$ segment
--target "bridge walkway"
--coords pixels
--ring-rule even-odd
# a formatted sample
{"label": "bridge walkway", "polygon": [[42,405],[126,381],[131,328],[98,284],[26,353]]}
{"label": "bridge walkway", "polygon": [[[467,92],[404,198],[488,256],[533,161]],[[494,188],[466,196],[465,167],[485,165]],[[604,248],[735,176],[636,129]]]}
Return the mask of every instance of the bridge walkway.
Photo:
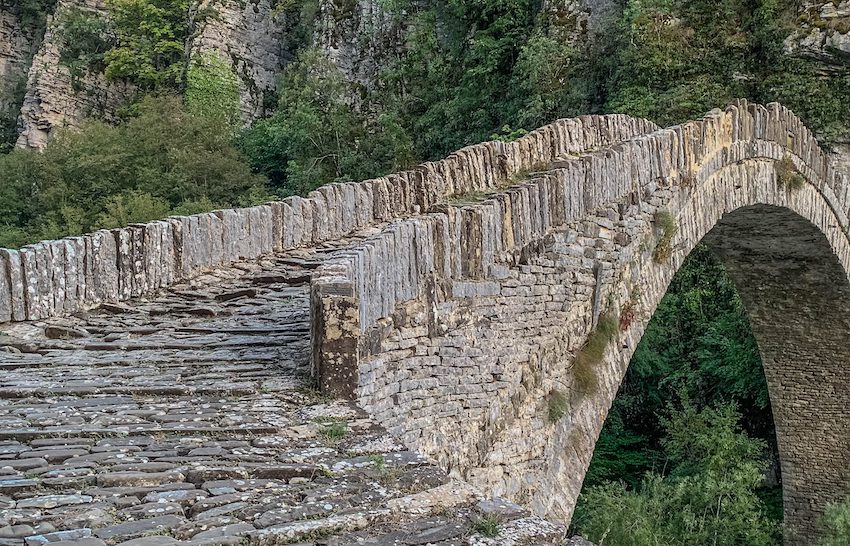
{"label": "bridge walkway", "polygon": [[[355,238],[318,248],[300,249],[215,271],[152,297],[102,307],[67,318],[2,325],[0,336],[0,545],[149,546],[242,544],[371,545],[558,544],[564,529],[528,515],[516,506],[485,500],[467,484],[450,479],[442,470],[397,442],[352,403],[328,399],[310,387],[309,276],[317,265]],[[498,520],[498,538],[482,538],[480,523]]]}

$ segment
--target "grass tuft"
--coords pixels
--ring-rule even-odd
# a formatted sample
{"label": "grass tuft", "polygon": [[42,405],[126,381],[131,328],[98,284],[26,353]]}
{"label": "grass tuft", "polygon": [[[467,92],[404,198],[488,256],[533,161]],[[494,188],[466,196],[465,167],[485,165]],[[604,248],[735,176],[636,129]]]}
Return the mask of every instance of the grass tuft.
{"label": "grass tuft", "polygon": [[498,536],[501,531],[502,525],[501,517],[493,515],[485,515],[476,521],[473,527],[474,531],[483,536],[489,538],[494,538]]}
{"label": "grass tuft", "polygon": [[613,313],[606,312],[601,314],[596,326],[589,336],[587,341],[576,356],[573,367],[573,377],[575,389],[578,393],[584,396],[596,394],[598,386],[597,368],[604,356],[608,344],[617,336],[619,320]]}
{"label": "grass tuft", "polygon": [[657,212],[654,219],[655,224],[661,229],[661,235],[653,252],[653,260],[657,263],[666,263],[669,259],[672,253],[672,241],[678,231],[675,219],[669,211],[663,210]]}
{"label": "grass tuft", "polygon": [[801,189],[805,184],[805,180],[801,173],[797,170],[795,165],[790,155],[786,154],[783,159],[777,162],[775,167],[777,175],[777,182],[780,187],[783,187],[792,192]]}
{"label": "grass tuft", "polygon": [[553,389],[548,395],[547,399],[548,405],[548,421],[553,424],[558,422],[569,410],[569,403],[567,397],[560,390]]}

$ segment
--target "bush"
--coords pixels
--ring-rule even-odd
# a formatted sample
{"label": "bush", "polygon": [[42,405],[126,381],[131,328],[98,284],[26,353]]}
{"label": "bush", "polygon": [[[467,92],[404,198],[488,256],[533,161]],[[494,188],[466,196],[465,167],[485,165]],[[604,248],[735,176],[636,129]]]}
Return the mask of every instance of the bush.
{"label": "bush", "polygon": [[198,212],[228,205],[246,205],[267,199],[262,177],[254,175],[230,142],[230,130],[219,121],[186,113],[177,97],[147,97],[137,105],[135,116],[116,127],[92,120],[76,131],[61,131],[42,154],[22,149],[0,157],[0,215],[6,223],[0,230],[0,239],[9,247],[44,239],[86,232],[99,227],[110,227],[160,218],[174,212]]}
{"label": "bush", "polygon": [[841,502],[833,503],[828,505],[819,523],[823,534],[818,546],[845,546],[850,543],[850,499]]}
{"label": "bush", "polygon": [[766,517],[766,508],[756,493],[763,479],[763,464],[759,457],[764,446],[761,442],[751,439],[738,428],[739,415],[729,406],[698,411],[685,400],[681,411],[672,411],[665,424],[669,435],[664,445],[672,470],[669,475],[649,474],[634,491],[619,482],[592,487],[583,492],[574,517],[574,526],[590,540],[612,546],[711,546],[720,545],[773,546],[779,539],[780,526]]}
{"label": "bush", "polygon": [[234,126],[238,123],[240,102],[238,77],[233,73],[231,65],[217,53],[213,52],[195,56],[190,63],[187,74],[186,88],[184,94],[184,101],[187,111],[192,114],[209,118],[218,119],[226,125]]}

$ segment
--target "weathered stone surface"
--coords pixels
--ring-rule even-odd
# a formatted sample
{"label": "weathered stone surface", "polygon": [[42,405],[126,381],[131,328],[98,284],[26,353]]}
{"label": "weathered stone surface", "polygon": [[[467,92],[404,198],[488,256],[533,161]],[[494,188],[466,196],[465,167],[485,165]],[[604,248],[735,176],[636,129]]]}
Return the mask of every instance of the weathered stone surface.
{"label": "weathered stone surface", "polygon": [[[117,110],[132,93],[131,85],[107,81],[103,75],[87,71],[74,83],[69,69],[59,63],[61,42],[61,34],[58,28],[61,23],[63,10],[80,9],[101,17],[107,17],[102,0],[76,0],[72,2],[60,2],[45,35],[43,42],[32,62],[27,80],[26,93],[20,115],[21,131],[17,143],[19,147],[42,148],[47,144],[52,129],[67,125],[76,126],[87,116],[94,114],[113,120]],[[74,88],[85,90],[78,93]]]}
{"label": "weathered stone surface", "polygon": [[[34,544],[80,541],[76,546],[177,544],[181,546],[210,546],[277,543],[283,538],[306,541],[317,532],[343,541],[347,532],[367,521],[366,536],[377,537],[437,511],[460,510],[482,498],[463,484],[448,481],[445,473],[422,457],[408,451],[350,403],[328,400],[309,390],[309,269],[342,248],[320,250],[299,250],[230,269],[217,269],[155,298],[106,305],[78,317],[3,325],[2,335],[13,343],[27,342],[35,352],[0,355],[5,377],[0,404],[0,478],[0,504],[5,518],[22,524],[0,529],[19,544],[22,536]],[[88,332],[88,336],[53,339],[43,333],[64,328]],[[450,520],[468,530],[474,515],[465,510]],[[213,316],[197,316],[191,310],[209,306],[218,309]],[[548,528],[544,521],[534,520],[534,528]],[[363,239],[341,240],[341,248]]]}
{"label": "weathered stone surface", "polygon": [[[850,265],[848,181],[793,114],[775,103],[766,107],[742,102],[693,123],[623,141],[613,146],[559,161],[498,196],[437,206],[430,215],[394,222],[355,249],[323,265],[313,277],[314,365],[323,387],[337,394],[334,376],[358,371],[353,397],[399,438],[500,497],[530,499],[532,511],[568,521],[604,417],[644,328],[683,257],[704,236],[738,275],[765,361],[780,444],[787,526],[808,537],[818,534],[814,524],[827,499],[843,499],[850,487],[843,470],[850,461],[835,431],[850,429],[850,420],[838,408],[850,404],[843,394],[845,352],[843,311]],[[571,364],[603,312],[617,313],[627,304],[642,311],[623,330],[589,384],[576,382]],[[670,259],[653,260],[653,248],[661,244],[653,215],[667,210],[678,220],[679,232],[667,242]],[[552,425],[540,405],[553,389],[564,389],[572,402],[568,418]],[[787,157],[807,183],[799,190],[788,188],[775,164]],[[322,321],[342,295],[355,307],[344,329],[340,320]],[[393,210],[405,209],[402,176],[387,195]],[[813,333],[804,317],[825,316],[836,313],[828,323],[840,326]],[[519,147],[545,142],[558,124],[539,129]],[[477,180],[483,166],[470,159],[465,180]],[[831,382],[830,397],[818,396],[811,369],[820,383]],[[445,181],[456,189],[464,183],[450,170]],[[801,296],[784,297],[781,290],[798,290]],[[788,324],[780,336],[769,325]],[[828,422],[829,431],[807,424]]]}

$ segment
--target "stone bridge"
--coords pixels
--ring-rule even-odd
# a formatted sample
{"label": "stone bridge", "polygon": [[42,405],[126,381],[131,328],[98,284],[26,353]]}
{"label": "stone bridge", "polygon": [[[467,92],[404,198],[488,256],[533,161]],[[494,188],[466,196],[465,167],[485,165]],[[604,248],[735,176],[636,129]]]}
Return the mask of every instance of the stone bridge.
{"label": "stone bridge", "polygon": [[[0,252],[0,368],[0,543],[74,541],[81,546],[131,542],[136,546],[160,544],[285,543],[322,544],[559,544],[572,513],[598,435],[640,336],[678,267],[697,242],[707,243],[722,258],[744,299],[768,378],[781,459],[788,544],[809,544],[816,533],[814,522],[826,503],[850,494],[848,388],[848,298],[850,186],[799,119],[781,106],[740,103],[669,130],[621,114],[561,120],[510,143],[483,143],[403,173],[364,182],[325,186],[305,198],[154,222]],[[476,523],[496,515],[501,521],[499,538],[483,538]],[[555,396],[569,403],[565,415],[553,419],[548,404]]]}

